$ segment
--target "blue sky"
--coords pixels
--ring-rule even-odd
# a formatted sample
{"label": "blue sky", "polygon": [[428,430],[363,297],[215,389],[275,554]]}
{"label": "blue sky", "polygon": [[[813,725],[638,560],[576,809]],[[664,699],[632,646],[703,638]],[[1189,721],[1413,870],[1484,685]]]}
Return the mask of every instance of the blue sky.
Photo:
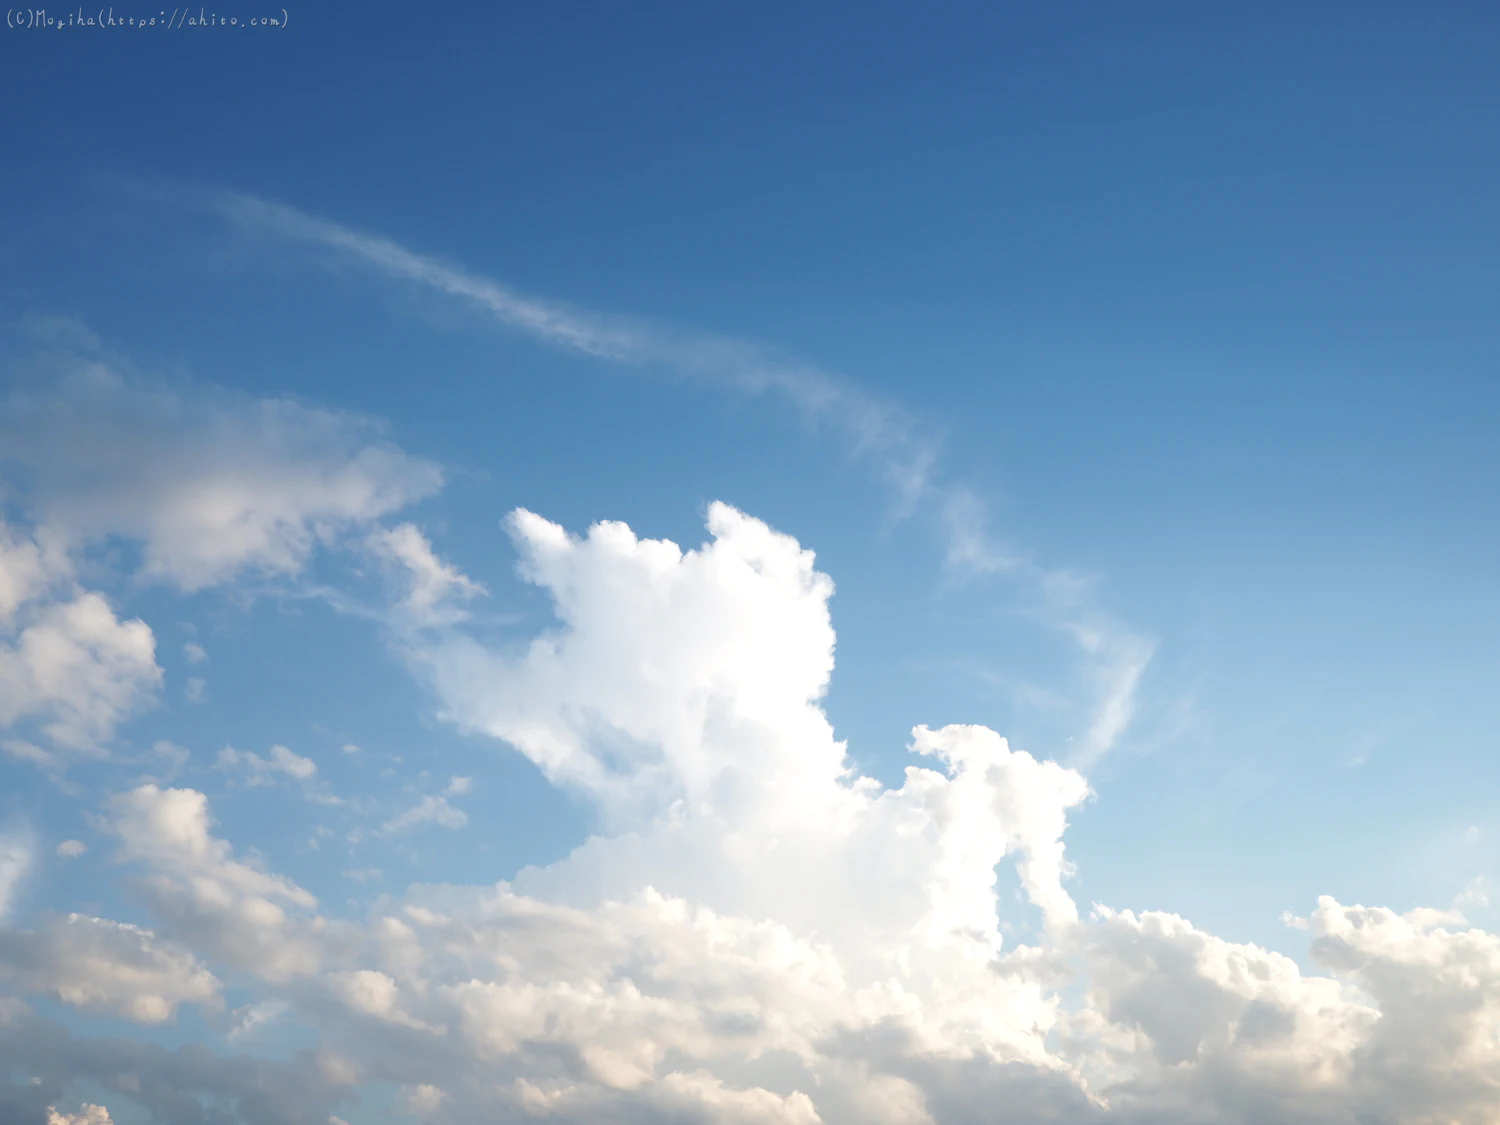
{"label": "blue sky", "polygon": [[[1251,13],[1176,5],[905,8],[556,5],[420,12],[382,5],[289,10],[286,28],[5,30],[0,249],[0,1029],[0,1116],[53,1125],[535,1120],[954,1125],[1003,1100],[1016,1120],[1493,1122],[1500,960],[1496,913],[1497,523],[1496,18],[1482,6],[1263,6]],[[1462,1060],[1434,1080],[1433,1042]]]}

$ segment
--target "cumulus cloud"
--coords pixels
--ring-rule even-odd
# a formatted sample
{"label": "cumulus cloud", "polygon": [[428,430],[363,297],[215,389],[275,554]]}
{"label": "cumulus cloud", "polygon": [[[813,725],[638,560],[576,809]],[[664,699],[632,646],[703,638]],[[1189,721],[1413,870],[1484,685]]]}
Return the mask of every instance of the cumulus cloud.
{"label": "cumulus cloud", "polygon": [[[708,515],[713,541],[700,550],[684,552],[668,541],[638,539],[623,523],[600,523],[581,540],[536,515],[520,510],[509,520],[524,577],[551,595],[560,627],[535,639],[520,658],[490,652],[462,638],[443,640],[418,653],[455,722],[512,742],[556,782],[578,790],[619,818],[662,810],[640,805],[681,800],[693,805],[750,800],[779,805],[792,818],[801,795],[822,790],[844,770],[842,751],[817,704],[831,674],[834,637],[826,606],[833,584],[814,569],[812,553],[724,504],[714,504]],[[753,759],[725,752],[741,741],[758,748]]]}
{"label": "cumulus cloud", "polygon": [[[220,1053],[198,1043],[172,1049],[119,1038],[76,1036],[18,1006],[0,1003],[0,1058],[4,1058],[10,1073],[0,1079],[0,1120],[26,1125],[45,1125],[49,1106],[78,1103],[67,1095],[81,1083],[93,1094],[102,1089],[120,1119],[162,1122],[233,1122],[245,1125],[323,1125],[356,1076],[349,1063],[330,1051],[292,1051],[287,1059],[269,1060],[233,1053]],[[10,1075],[30,1075],[13,1085]],[[137,1107],[141,1112],[128,1114],[126,1106]]]}
{"label": "cumulus cloud", "polygon": [[182,1002],[217,1005],[219,982],[189,951],[157,939],[151,932],[134,926],[73,913],[37,931],[0,930],[0,979],[8,979],[30,993],[50,994],[70,1005],[121,1016],[147,1025],[171,1019]]}
{"label": "cumulus cloud", "polygon": [[75,858],[84,854],[87,850],[87,846],[81,841],[73,839],[60,841],[55,850],[58,857],[68,859]]}
{"label": "cumulus cloud", "polygon": [[91,592],[42,608],[13,644],[0,643],[0,726],[10,727],[22,720],[35,721],[50,742],[68,751],[91,751],[107,741],[120,721],[152,700],[163,675],[155,660],[155,641],[151,629],[142,620],[120,621],[103,595]]}
{"label": "cumulus cloud", "polygon": [[[325,917],[306,890],[244,858],[214,833],[203,793],[145,785],[110,800],[105,821],[161,924],[137,979],[155,983],[159,957],[191,955],[232,966],[266,993],[241,1011],[247,1029],[258,1011],[305,1023],[330,1051],[305,1101],[326,1120],[336,1083],[372,1078],[395,1090],[398,1107],[430,1125],[489,1120],[737,1125],[948,1125],[1074,1123],[1497,1125],[1500,1113],[1500,940],[1447,911],[1396,912],[1321,899],[1306,920],[1312,970],[1273,950],[1223,939],[1171,914],[1096,907],[1081,915],[1068,888],[1067,820],[1091,795],[1080,771],[1032,756],[983,726],[916,727],[903,783],[890,788],[854,772],[820,705],[832,668],[831,584],[797,541],[719,504],[709,511],[710,542],[689,551],[604,523],[580,537],[524,512],[511,521],[524,575],[552,598],[557,622],[521,649],[490,648],[456,629],[426,633],[411,652],[456,722],[509,743],[600,813],[602,829],[563,859],[491,887],[418,886],[378,899],[359,924]],[[1027,905],[1014,913],[999,894],[998,865],[1012,865]],[[129,945],[142,932],[89,918],[87,933]],[[244,1121],[305,1121],[275,1106],[240,1111]],[[128,989],[95,1002],[128,1013]]]}
{"label": "cumulus cloud", "polygon": [[112,1119],[106,1107],[90,1103],[84,1103],[76,1113],[62,1113],[52,1106],[47,1107],[47,1125],[112,1125]]}
{"label": "cumulus cloud", "polygon": [[[103,594],[84,590],[74,580],[74,565],[66,550],[65,536],[48,527],[23,530],[0,520],[0,730],[31,724],[30,737],[10,737],[2,745],[9,755],[56,771],[68,753],[98,753],[122,720],[149,704],[160,684],[162,673],[155,660],[155,637],[141,620],[121,621]],[[9,451],[0,443],[0,459]]]}
{"label": "cumulus cloud", "polygon": [[36,540],[0,521],[0,627],[8,627],[12,622],[18,608],[38,595],[66,574],[69,569],[66,558],[57,551],[55,545],[49,550]]}
{"label": "cumulus cloud", "polygon": [[121,842],[116,859],[140,866],[146,873],[142,885],[147,899],[181,942],[236,967],[250,969],[274,980],[309,973],[320,963],[322,943],[329,930],[322,920],[305,916],[317,904],[313,896],[292,881],[234,857],[230,844],[212,833],[206,796],[192,789],[162,789],[150,783],[110,799],[105,827]]}
{"label": "cumulus cloud", "polygon": [[[800,545],[730,508],[712,508],[709,544],[691,552],[602,523],[581,539],[524,512],[511,521],[524,575],[552,597],[558,624],[516,654],[450,636],[418,653],[455,721],[504,739],[601,811],[611,832],[492,891],[417,887],[376,915],[365,974],[335,990],[356,1026],[381,1028],[409,1053],[400,1074],[431,1121],[460,1121],[483,1105],[507,1105],[521,1119],[961,1123],[1006,1105],[1008,1121],[1333,1121],[1386,1113],[1391,1121],[1496,1121],[1493,989],[1500,980],[1492,935],[1450,930],[1451,916],[1372,912],[1323,900],[1309,922],[1318,977],[1273,951],[1226,941],[1169,915],[1100,909],[1082,920],[1067,889],[1066,818],[1090,793],[1078,771],[1033,758],[982,727],[917,728],[910,748],[922,758],[896,790],[853,775],[819,705],[832,666],[831,585]],[[1002,940],[995,865],[1009,857],[1041,924],[1032,946]],[[1405,1101],[1392,1100],[1390,1073],[1402,1068]],[[421,1045],[441,1034],[446,1047],[436,1060]]]}
{"label": "cumulus cloud", "polygon": [[1449,930],[1458,917],[1424,909],[1400,916],[1389,910],[1346,906],[1324,896],[1308,921],[1313,960],[1328,976],[1305,976],[1291,959],[1255,946],[1227,942],[1172,914],[1099,911],[1097,925],[1083,931],[1093,1004],[1074,1020],[1075,1029],[1092,1024],[1084,1041],[1088,1062],[1103,1078],[1123,1064],[1120,1100],[1180,1119],[1244,1122],[1349,1120],[1489,1122],[1500,1120],[1500,1024],[1500,937],[1475,930]]}
{"label": "cumulus cloud", "polygon": [[118,535],[142,543],[144,575],[196,591],[245,571],[288,575],[301,569],[315,546],[430,494],[442,483],[439,469],[384,442],[369,420],[284,399],[249,399],[204,387],[176,387],[123,373],[92,357],[67,357],[59,377],[16,391],[0,403],[0,453],[21,470],[22,497],[33,521],[74,546]]}

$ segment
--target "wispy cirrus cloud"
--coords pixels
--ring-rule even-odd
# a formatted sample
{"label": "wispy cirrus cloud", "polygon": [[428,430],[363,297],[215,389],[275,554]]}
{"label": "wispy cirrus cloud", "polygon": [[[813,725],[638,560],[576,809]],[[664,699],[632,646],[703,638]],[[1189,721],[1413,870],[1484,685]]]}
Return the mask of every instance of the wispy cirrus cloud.
{"label": "wispy cirrus cloud", "polygon": [[283,204],[235,192],[203,195],[199,202],[247,231],[267,234],[327,251],[383,274],[468,303],[502,324],[548,344],[613,363],[664,368],[676,375],[721,384],[747,392],[781,394],[814,420],[844,428],[858,449],[871,455],[908,504],[933,487],[931,476],[938,445],[901,406],[871,395],[846,378],[779,355],[760,344],[730,337],[680,331],[634,318],[606,315],[577,308],[564,302],[532,296],[454,264],[416,252],[382,235],[356,230]]}

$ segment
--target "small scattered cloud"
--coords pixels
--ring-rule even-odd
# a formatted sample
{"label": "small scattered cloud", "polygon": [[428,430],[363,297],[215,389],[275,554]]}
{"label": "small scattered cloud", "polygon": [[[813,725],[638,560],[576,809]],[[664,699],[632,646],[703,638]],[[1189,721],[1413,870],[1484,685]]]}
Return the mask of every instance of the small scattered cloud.
{"label": "small scattered cloud", "polygon": [[290,1009],[290,1005],[284,1000],[272,999],[235,1009],[231,1014],[232,1020],[230,1029],[226,1034],[227,1039],[234,1041],[249,1035],[259,1028],[284,1016]]}
{"label": "small scattered cloud", "polygon": [[1485,876],[1480,875],[1471,880],[1454,900],[1454,909],[1463,910],[1469,908],[1488,908],[1492,903],[1492,896],[1494,892],[1492,881]]}
{"label": "small scattered cloud", "polygon": [[226,747],[218,754],[215,769],[237,775],[245,785],[252,788],[275,785],[294,784],[306,799],[318,804],[333,806],[344,805],[344,800],[332,793],[327,784],[318,777],[317,765],[312,759],[297,754],[282,745],[274,745],[264,757],[248,751],[240,751],[232,747]]}
{"label": "small scattered cloud", "polygon": [[69,839],[60,842],[56,847],[55,852],[58,857],[66,859],[76,858],[86,853],[87,847],[83,842],[75,839]]}
{"label": "small scattered cloud", "polygon": [[240,751],[228,746],[221,750],[216,763],[216,769],[237,773],[252,787],[275,784],[285,777],[305,782],[317,774],[317,765],[311,759],[296,754],[284,746],[274,745],[265,758],[249,751]]}
{"label": "small scattered cloud", "polygon": [[148,752],[141,755],[137,762],[146,769],[139,779],[138,783],[168,784],[189,767],[192,753],[186,748],[164,739],[155,741]]}
{"label": "small scattered cloud", "polygon": [[416,804],[386,821],[381,827],[380,832],[386,835],[402,833],[430,824],[452,829],[463,828],[468,822],[467,814],[455,807],[443,795],[426,795]]}
{"label": "small scattered cloud", "polygon": [[366,540],[366,549],[396,576],[402,592],[395,609],[409,625],[432,626],[457,623],[468,617],[460,604],[475,597],[488,595],[485,588],[436,555],[429,541],[413,524],[405,523],[393,528],[373,532]]}
{"label": "small scattered cloud", "polygon": [[189,642],[183,645],[184,657],[192,664],[197,664],[205,662],[208,659],[207,654],[203,647],[195,642]]}

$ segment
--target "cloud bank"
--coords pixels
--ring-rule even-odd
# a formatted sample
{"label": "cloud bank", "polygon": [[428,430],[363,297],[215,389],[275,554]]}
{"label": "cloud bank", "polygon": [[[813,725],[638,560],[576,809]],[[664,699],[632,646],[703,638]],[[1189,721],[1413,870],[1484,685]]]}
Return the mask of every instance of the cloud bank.
{"label": "cloud bank", "polygon": [[[146,784],[107,800],[101,815],[152,929],[75,916],[52,924],[87,956],[44,956],[39,938],[12,930],[0,951],[11,986],[143,1023],[167,1018],[184,1003],[215,1011],[219,976],[232,971],[279,1020],[298,1020],[321,1046],[289,1063],[210,1058],[66,1037],[11,1001],[0,1044],[45,1080],[32,1119],[60,1100],[54,1076],[107,1074],[112,1096],[178,1122],[167,1097],[213,1097],[255,1125],[360,1117],[356,1090],[367,1081],[393,1085],[399,1109],[420,1122],[697,1123],[704,1125],[964,1125],[977,1122],[1472,1125],[1500,1123],[1500,940],[1447,911],[1393,912],[1320,899],[1305,920],[1315,974],[1275,951],[1223,939],[1173,915],[1076,904],[1065,843],[1068,821],[1091,796],[1082,772],[1026,754],[983,726],[916,727],[903,784],[890,788],[854,772],[819,703],[833,671],[832,583],[801,543],[726,505],[711,507],[705,544],[689,550],[604,522],[578,536],[530,512],[509,520],[522,575],[551,599],[556,622],[521,647],[492,649],[453,622],[413,624],[403,649],[456,723],[513,748],[598,811],[601,830],[564,859],[492,886],[417,885],[382,899],[359,921],[336,918],[296,882],[258,865],[217,833],[205,795]],[[997,871],[1013,872],[1025,899],[1018,912],[1002,894]]]}

